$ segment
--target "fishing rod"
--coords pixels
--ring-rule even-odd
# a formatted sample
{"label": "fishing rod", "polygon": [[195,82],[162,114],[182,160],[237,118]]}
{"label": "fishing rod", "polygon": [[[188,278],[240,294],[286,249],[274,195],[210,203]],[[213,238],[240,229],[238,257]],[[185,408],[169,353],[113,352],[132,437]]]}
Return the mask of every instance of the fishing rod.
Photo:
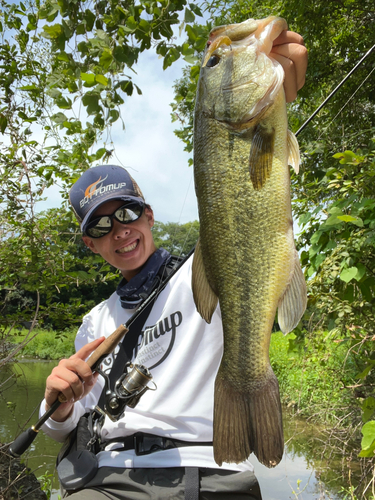
{"label": "fishing rod", "polygon": [[[127,333],[131,327],[142,314],[146,314],[151,308],[155,300],[164,289],[170,280],[194,253],[195,246],[190,251],[170,272],[167,276],[163,278],[161,282],[140,305],[137,310],[126,323],[119,326],[110,336],[105,339],[91,355],[87,362],[93,373],[99,369],[100,365],[104,358],[111,354],[121,340]],[[17,457],[21,456],[30,446],[38,434],[41,427],[66,399],[64,395],[60,393],[57,399],[38,421],[35,425],[33,425],[17,437],[9,447],[9,452],[12,456]]]}
{"label": "fishing rod", "polygon": [[374,50],[375,46],[374,44],[368,51],[352,69],[344,78],[339,84],[329,95],[324,101],[313,113],[304,123],[298,130],[295,134],[296,137],[310,122],[325,105],[341,87],[356,70],[365,60],[371,53]]}

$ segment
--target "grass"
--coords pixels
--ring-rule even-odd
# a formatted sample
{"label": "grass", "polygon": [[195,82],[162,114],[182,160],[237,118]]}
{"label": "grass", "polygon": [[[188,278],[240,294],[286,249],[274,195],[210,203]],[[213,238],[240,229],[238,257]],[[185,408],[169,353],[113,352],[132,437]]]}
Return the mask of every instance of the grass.
{"label": "grass", "polygon": [[306,416],[319,415],[319,420],[330,420],[340,417],[341,411],[346,412],[347,408],[356,403],[353,399],[352,391],[348,388],[353,382],[357,373],[357,369],[348,353],[347,347],[333,338],[326,332],[315,332],[313,334],[298,338],[295,334],[291,333],[285,336],[280,332],[274,333],[271,338],[270,357],[271,364],[279,382],[282,403],[298,410],[298,412]]}
{"label": "grass", "polygon": [[[59,332],[44,330],[36,327],[32,332],[32,336],[36,335],[22,350],[20,355],[25,357],[49,360],[58,360],[68,357],[75,353],[74,345],[74,341],[76,334],[76,329],[66,330]],[[23,329],[8,340],[15,344],[20,344],[24,340],[28,333],[28,330]]]}

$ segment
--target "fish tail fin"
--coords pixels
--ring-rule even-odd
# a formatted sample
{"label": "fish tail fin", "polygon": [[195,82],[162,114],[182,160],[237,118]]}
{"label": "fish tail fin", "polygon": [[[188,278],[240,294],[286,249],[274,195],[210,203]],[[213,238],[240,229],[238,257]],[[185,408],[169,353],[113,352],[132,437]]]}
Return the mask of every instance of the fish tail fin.
{"label": "fish tail fin", "polygon": [[198,240],[195,250],[192,268],[192,288],[195,305],[202,318],[208,323],[210,323],[213,314],[218,304],[218,298],[208,282],[204,266],[200,244],[200,240]]}
{"label": "fish tail fin", "polygon": [[248,392],[237,391],[230,382],[222,378],[219,371],[215,384],[214,423],[214,434],[213,441],[215,461],[221,466],[223,462],[239,463],[247,459],[253,451],[259,461],[267,467],[275,467],[282,458],[284,446],[282,418],[278,381],[270,366],[267,379],[263,382],[256,385]]}

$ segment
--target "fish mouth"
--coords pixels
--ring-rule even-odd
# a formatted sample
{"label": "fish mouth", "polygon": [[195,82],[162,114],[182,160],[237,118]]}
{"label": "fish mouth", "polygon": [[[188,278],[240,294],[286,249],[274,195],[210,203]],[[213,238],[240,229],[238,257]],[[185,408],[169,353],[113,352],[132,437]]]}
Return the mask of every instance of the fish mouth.
{"label": "fish mouth", "polygon": [[116,253],[122,254],[131,252],[132,251],[136,249],[139,244],[139,240],[137,239],[136,241],[119,249],[116,250]]}

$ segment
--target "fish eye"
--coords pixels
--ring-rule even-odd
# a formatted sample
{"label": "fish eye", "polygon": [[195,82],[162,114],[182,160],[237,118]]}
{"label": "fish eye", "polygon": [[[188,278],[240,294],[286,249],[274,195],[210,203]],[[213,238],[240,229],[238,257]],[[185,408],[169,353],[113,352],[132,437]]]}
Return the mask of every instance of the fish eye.
{"label": "fish eye", "polygon": [[220,58],[216,55],[212,55],[209,59],[206,64],[206,67],[212,67],[216,66],[220,61]]}

